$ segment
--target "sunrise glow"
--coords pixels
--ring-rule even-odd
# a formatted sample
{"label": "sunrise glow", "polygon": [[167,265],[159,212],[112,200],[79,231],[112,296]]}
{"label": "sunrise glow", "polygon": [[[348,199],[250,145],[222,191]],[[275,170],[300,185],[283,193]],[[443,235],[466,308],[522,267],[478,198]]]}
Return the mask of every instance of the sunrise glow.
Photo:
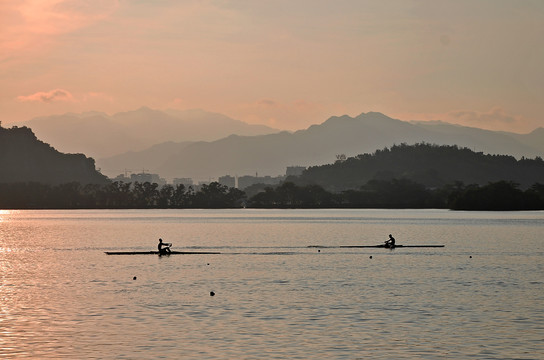
{"label": "sunrise glow", "polygon": [[0,102],[4,124],[25,121],[37,116],[89,111],[102,111],[110,114],[146,106],[158,109],[202,109],[221,113],[242,121],[291,130],[301,129],[323,121],[331,115],[356,115],[369,111],[379,111],[402,120],[438,120],[496,130],[528,132],[542,125],[543,69],[544,55],[541,44],[544,27],[544,6],[542,2],[496,1],[397,1],[389,2],[350,0],[337,3],[305,0],[299,1],[249,2],[107,1],[25,0],[0,3],[0,73],[3,85],[0,89]]}

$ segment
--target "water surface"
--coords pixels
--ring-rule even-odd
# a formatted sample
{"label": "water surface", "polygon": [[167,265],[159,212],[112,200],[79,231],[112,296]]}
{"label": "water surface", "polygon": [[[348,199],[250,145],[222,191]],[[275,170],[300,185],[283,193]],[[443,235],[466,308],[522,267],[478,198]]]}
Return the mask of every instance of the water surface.
{"label": "water surface", "polygon": [[[98,211],[0,211],[0,358],[132,359],[185,358],[225,359],[413,359],[540,359],[544,358],[544,279],[543,212],[456,212],[435,210],[146,210]],[[177,250],[222,252],[217,255],[127,256],[105,256],[104,251],[153,251],[160,236]],[[400,244],[445,244],[445,248],[368,249],[314,248],[308,246],[372,245],[384,242],[391,232]]]}

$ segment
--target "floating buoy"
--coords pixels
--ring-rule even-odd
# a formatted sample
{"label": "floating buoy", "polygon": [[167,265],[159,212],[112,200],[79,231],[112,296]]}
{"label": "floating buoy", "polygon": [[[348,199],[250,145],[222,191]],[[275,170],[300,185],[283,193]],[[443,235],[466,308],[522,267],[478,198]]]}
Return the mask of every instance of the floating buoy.
{"label": "floating buoy", "polygon": [[469,256],[469,258],[472,258],[472,256]]}
{"label": "floating buoy", "polygon": [[207,263],[208,266],[211,264]]}
{"label": "floating buoy", "polygon": [[134,275],[133,280],[136,280],[138,278],[135,276]]}
{"label": "floating buoy", "polygon": [[213,291],[211,291],[210,294],[210,296],[215,296],[215,292]]}
{"label": "floating buoy", "polygon": [[374,257],[370,256],[369,255],[369,259],[372,259]]}
{"label": "floating buoy", "polygon": [[320,252],[320,250],[317,251]]}

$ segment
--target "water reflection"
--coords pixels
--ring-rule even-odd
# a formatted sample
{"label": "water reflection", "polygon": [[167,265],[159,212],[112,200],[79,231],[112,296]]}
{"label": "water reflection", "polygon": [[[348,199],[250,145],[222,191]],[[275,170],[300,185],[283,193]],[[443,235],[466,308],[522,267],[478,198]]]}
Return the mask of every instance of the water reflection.
{"label": "water reflection", "polygon": [[[516,213],[509,218],[506,214],[473,213],[470,225],[459,220],[468,216],[438,211],[385,211],[310,211],[283,211],[219,211],[161,211],[48,211],[36,211],[5,214],[12,220],[0,224],[0,358],[136,358],[140,359],[179,358],[231,359],[236,358],[383,358],[528,358],[544,351],[541,340],[544,304],[541,279],[544,249],[541,238],[544,213]],[[345,245],[375,243],[391,233],[403,243],[445,243],[445,249],[325,249],[320,252],[305,247],[312,244]],[[153,250],[160,236],[179,249],[216,249],[221,255],[158,256],[106,256],[104,250]]]}
{"label": "water reflection", "polygon": [[0,223],[7,221],[8,221],[12,214],[17,214],[20,212],[17,210],[0,210]]}

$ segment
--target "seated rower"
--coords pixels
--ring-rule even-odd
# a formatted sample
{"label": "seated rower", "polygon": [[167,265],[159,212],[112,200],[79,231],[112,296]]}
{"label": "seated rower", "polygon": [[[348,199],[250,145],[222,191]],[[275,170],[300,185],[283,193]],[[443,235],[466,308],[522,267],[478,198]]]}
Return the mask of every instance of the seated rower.
{"label": "seated rower", "polygon": [[385,247],[387,248],[391,248],[395,247],[395,238],[390,234],[389,233],[389,238],[386,242],[385,240]]}
{"label": "seated rower", "polygon": [[158,245],[158,250],[159,254],[167,254],[171,253],[170,247],[173,245],[170,243],[163,243],[162,239],[160,237]]}

